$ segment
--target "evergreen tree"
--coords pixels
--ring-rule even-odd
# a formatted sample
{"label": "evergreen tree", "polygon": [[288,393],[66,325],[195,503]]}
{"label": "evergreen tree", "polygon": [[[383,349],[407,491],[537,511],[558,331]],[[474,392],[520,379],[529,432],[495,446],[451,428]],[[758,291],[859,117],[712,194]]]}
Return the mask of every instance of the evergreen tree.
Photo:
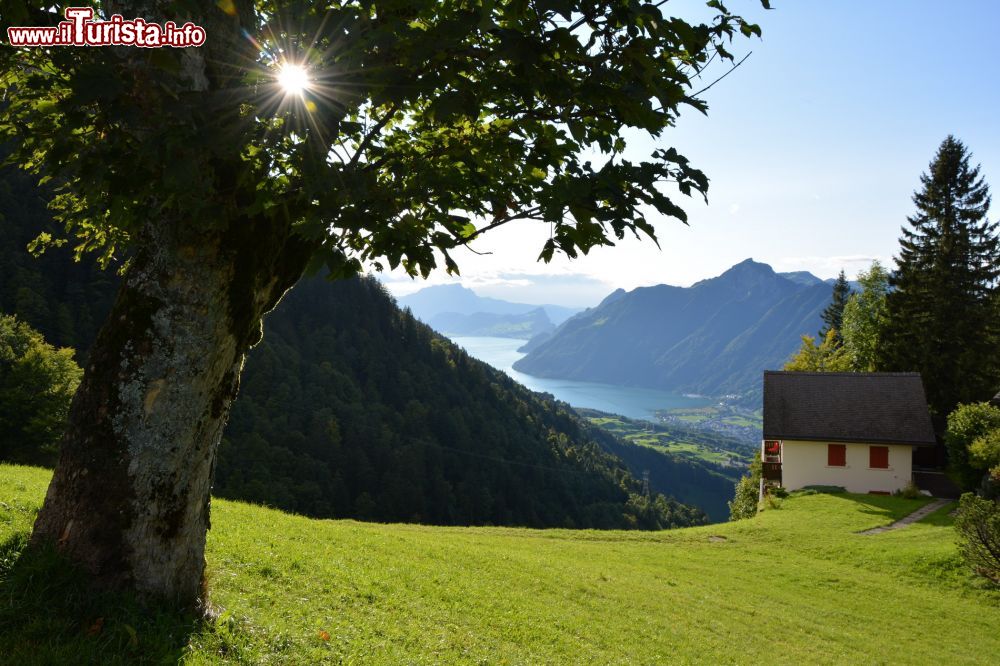
{"label": "evergreen tree", "polygon": [[831,301],[822,314],[824,325],[819,334],[820,339],[825,339],[832,330],[834,334],[834,340],[839,345],[842,341],[841,334],[844,309],[851,294],[851,288],[842,269],[833,287]]}
{"label": "evergreen tree", "polygon": [[916,213],[908,218],[909,228],[904,227],[896,273],[890,280],[894,290],[887,295],[887,323],[880,348],[879,367],[886,371],[920,371],[937,424],[960,402],[976,402],[993,396],[1000,382],[996,349],[1000,339],[994,302],[1000,270],[1000,247],[996,226],[985,218],[990,204],[989,190],[977,167],[970,166],[968,149],[958,140],[949,135],[939,148],[927,172],[921,176],[921,189],[913,195]]}

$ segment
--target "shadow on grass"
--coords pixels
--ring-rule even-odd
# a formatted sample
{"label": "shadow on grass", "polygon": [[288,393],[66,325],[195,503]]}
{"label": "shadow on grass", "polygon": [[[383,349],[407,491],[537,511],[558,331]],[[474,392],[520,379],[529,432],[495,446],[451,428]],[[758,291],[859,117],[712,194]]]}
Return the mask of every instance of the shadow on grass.
{"label": "shadow on grass", "polygon": [[0,545],[0,664],[119,664],[176,663],[198,645],[198,652],[208,651],[224,657],[231,635],[227,627],[220,633],[217,622],[206,620],[195,612],[167,604],[144,601],[128,593],[100,589],[91,583],[86,575],[70,564],[51,548],[28,548],[28,533],[21,531]]}
{"label": "shadow on grass", "polygon": [[792,492],[793,496],[803,496],[820,494],[846,501],[858,505],[857,512],[879,518],[889,524],[902,518],[931,502],[934,498],[924,497],[909,499],[893,495],[849,493],[837,487],[817,486],[813,486]]}

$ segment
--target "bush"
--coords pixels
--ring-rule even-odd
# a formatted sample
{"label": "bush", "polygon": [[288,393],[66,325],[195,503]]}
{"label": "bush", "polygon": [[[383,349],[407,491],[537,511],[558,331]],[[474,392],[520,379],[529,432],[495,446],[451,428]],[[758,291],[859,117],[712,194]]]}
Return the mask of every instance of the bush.
{"label": "bush", "polygon": [[734,499],[728,503],[730,514],[730,520],[734,521],[752,517],[757,514],[760,491],[760,486],[762,471],[760,452],[758,451],[755,456],[747,475],[743,476],[737,484]]}
{"label": "bush", "polygon": [[64,429],[70,403],[82,376],[82,369],[73,361],[73,349],[57,349],[45,342],[41,334],[12,316],[0,315],[0,449],[5,460],[19,463],[51,465],[55,462],[59,440]]}
{"label": "bush", "polygon": [[[949,415],[945,439],[949,460],[949,467],[955,479],[964,489],[969,490],[976,488],[990,464],[991,444],[997,440],[991,438],[991,433],[1000,429],[1000,409],[987,403],[983,402],[960,405]],[[969,448],[975,448],[977,454],[974,458]]]}
{"label": "bush", "polygon": [[895,495],[908,499],[916,499],[922,496],[921,491],[911,479],[901,490],[896,491]]}
{"label": "bush", "polygon": [[958,536],[959,551],[963,559],[975,573],[985,578],[996,586],[1000,586],[1000,502],[979,497],[971,493],[966,493],[961,497],[959,510],[956,517],[955,525]]}

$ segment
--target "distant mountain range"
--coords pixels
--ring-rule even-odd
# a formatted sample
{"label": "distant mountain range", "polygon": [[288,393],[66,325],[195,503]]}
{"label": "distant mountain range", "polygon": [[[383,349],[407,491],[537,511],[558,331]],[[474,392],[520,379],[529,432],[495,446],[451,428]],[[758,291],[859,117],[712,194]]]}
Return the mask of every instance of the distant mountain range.
{"label": "distant mountain range", "polygon": [[478,295],[472,290],[457,284],[428,287],[408,296],[399,299],[400,306],[410,308],[414,315],[441,333],[452,336],[483,336],[516,338],[528,340],[540,334],[549,334],[558,326],[581,309],[552,305],[536,305],[510,302]]}
{"label": "distant mountain range", "polygon": [[540,338],[525,347],[527,355],[513,365],[515,369],[536,376],[590,381],[709,395],[754,394],[759,388],[764,369],[780,368],[800,344],[801,334],[815,335],[822,325],[821,314],[831,297],[831,284],[805,272],[777,274],[770,266],[747,259],[717,277],[705,280],[686,288],[663,285],[615,291],[595,307],[578,314],[561,324],[548,338]]}

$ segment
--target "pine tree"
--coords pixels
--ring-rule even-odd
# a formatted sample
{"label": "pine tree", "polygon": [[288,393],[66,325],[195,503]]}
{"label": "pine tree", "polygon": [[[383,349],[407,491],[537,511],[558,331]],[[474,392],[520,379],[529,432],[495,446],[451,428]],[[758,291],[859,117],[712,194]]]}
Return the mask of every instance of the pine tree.
{"label": "pine tree", "polygon": [[1000,385],[1000,371],[996,351],[1000,338],[996,308],[992,306],[997,296],[997,279],[1000,274],[1000,243],[996,224],[985,219],[990,205],[989,189],[980,174],[980,166],[970,167],[970,153],[960,141],[949,135],[939,148],[927,172],[921,176],[921,189],[913,195],[917,212],[908,218],[909,228],[904,227],[895,275],[891,279],[892,290],[887,297],[887,321],[880,352],[879,365],[881,370],[921,372],[936,422],[941,425],[945,416],[959,403],[989,399]]}
{"label": "pine tree", "polygon": [[842,344],[841,332],[844,309],[851,294],[851,288],[842,269],[833,287],[831,301],[821,315],[825,325],[819,333],[820,339],[826,339],[829,332],[833,331],[836,344]]}

